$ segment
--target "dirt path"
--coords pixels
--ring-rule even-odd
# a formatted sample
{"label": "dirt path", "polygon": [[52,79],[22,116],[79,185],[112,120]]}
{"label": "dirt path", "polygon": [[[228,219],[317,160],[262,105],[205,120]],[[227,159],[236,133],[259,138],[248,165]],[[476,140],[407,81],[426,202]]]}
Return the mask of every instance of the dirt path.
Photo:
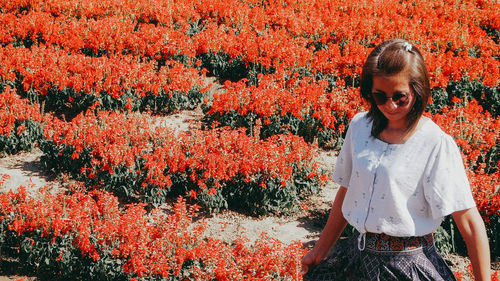
{"label": "dirt path", "polygon": [[46,186],[52,191],[57,192],[60,188],[60,184],[47,176],[40,164],[40,157],[43,153],[38,149],[36,149],[31,152],[24,152],[16,155],[12,155],[0,158],[0,176],[4,175],[8,175],[8,177],[0,187],[0,192],[7,192],[11,190],[15,190],[21,185],[26,187],[28,191],[33,191],[41,187]]}

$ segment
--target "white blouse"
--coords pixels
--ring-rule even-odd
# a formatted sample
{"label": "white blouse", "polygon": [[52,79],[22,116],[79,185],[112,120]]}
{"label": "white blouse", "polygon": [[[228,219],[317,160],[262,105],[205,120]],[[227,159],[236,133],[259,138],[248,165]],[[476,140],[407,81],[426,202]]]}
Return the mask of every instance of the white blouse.
{"label": "white blouse", "polygon": [[416,130],[404,144],[390,144],[371,136],[372,121],[367,118],[367,112],[356,114],[352,120],[347,131],[343,146],[338,156],[333,175],[333,181],[348,189],[341,209],[346,220],[362,234],[367,232],[384,233],[393,236],[421,236],[435,231],[445,216],[456,211],[472,208],[475,204],[459,150],[454,140],[440,129],[432,120],[428,119]]}

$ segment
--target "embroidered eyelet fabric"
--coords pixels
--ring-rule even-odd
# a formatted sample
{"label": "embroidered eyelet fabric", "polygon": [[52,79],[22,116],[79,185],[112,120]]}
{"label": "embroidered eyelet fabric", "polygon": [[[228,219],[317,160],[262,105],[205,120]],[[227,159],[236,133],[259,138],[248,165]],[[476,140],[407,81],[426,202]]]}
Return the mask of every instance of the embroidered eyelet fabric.
{"label": "embroidered eyelet fabric", "polygon": [[456,211],[472,208],[475,204],[458,147],[452,137],[443,132],[432,120],[428,119],[416,130],[404,144],[390,144],[371,136],[372,121],[367,117],[367,112],[356,114],[350,123],[343,145],[336,162],[332,178],[336,183],[347,188],[342,208],[342,212],[347,221],[360,232],[384,233],[393,236],[423,236],[436,230],[445,216]]}

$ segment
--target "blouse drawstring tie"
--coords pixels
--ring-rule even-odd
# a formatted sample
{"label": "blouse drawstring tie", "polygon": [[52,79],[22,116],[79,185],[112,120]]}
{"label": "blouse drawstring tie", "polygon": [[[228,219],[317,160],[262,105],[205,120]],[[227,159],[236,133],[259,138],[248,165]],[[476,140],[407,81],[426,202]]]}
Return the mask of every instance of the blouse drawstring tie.
{"label": "blouse drawstring tie", "polygon": [[361,252],[362,251],[365,249],[366,237],[366,233],[360,233],[358,237],[358,248]]}

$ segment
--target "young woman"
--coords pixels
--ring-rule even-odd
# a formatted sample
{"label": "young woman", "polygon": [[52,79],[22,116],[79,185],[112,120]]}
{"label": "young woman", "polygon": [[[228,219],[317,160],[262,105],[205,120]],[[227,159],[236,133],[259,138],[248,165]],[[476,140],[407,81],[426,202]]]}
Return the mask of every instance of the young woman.
{"label": "young woman", "polygon": [[[390,40],[377,45],[366,60],[361,77],[361,94],[371,105],[369,111],[357,114],[351,121],[334,169],[333,180],[341,186],[336,196],[326,225],[313,249],[301,260],[305,280],[456,280],[452,272],[434,246],[433,233],[446,215],[452,215],[466,243],[476,280],[490,280],[490,252],[484,224],[474,202],[459,150],[454,140],[429,119],[422,115],[430,95],[429,78],[422,55],[416,47],[404,40]],[[348,222],[359,232],[358,236],[336,246],[329,256],[330,251]]]}

